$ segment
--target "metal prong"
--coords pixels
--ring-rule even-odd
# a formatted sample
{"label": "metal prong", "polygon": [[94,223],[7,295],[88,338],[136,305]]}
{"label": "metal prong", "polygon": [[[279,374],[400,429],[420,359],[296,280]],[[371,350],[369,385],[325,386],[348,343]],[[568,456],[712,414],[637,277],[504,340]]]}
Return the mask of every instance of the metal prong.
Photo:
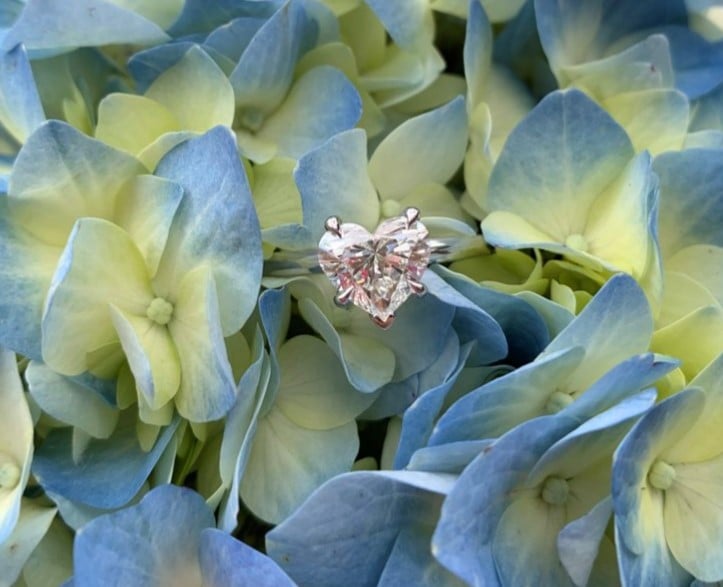
{"label": "metal prong", "polygon": [[395,318],[393,314],[384,319],[374,316],[370,316],[373,323],[379,327],[385,330],[391,327]]}
{"label": "metal prong", "polygon": [[334,303],[339,307],[344,307],[350,302],[353,292],[353,288],[348,288],[348,289],[338,292],[334,299]]}
{"label": "metal prong", "polygon": [[341,236],[340,230],[340,226],[341,222],[338,216],[332,216],[327,218],[324,224],[325,229],[335,235],[339,237]]}
{"label": "metal prong", "polygon": [[423,284],[413,280],[409,278],[408,282],[412,292],[418,296],[424,296],[427,292],[427,287]]}
{"label": "metal prong", "polygon": [[420,214],[420,210],[413,207],[409,207],[404,210],[404,214],[406,221],[408,227],[419,219]]}

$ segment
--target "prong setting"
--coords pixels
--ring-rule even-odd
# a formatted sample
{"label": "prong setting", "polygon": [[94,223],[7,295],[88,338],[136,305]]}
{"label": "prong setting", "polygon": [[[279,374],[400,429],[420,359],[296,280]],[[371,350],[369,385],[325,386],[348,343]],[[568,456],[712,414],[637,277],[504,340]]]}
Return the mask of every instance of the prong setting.
{"label": "prong setting", "polygon": [[404,216],[406,220],[407,229],[415,222],[419,219],[420,213],[419,209],[413,207],[409,207],[404,210]]}
{"label": "prong setting", "polygon": [[423,284],[415,280],[409,279],[408,281],[410,288],[415,295],[420,296],[424,296],[427,292],[427,287]]}
{"label": "prong setting", "polygon": [[361,225],[353,223],[341,223],[339,216],[330,216],[324,223],[325,231],[319,242],[318,255],[320,268],[329,278],[335,289],[334,304],[341,308],[347,308],[351,303],[366,312],[377,327],[387,329],[393,325],[396,310],[412,295],[421,296],[428,290],[420,281],[430,261],[431,253],[427,229],[420,219],[420,210],[410,206],[400,214],[382,221],[373,233]]}
{"label": "prong setting", "polygon": [[393,313],[385,318],[382,318],[378,316],[370,315],[370,317],[373,323],[382,329],[385,330],[389,329],[392,325],[395,317]]}
{"label": "prong setting", "polygon": [[325,230],[333,234],[338,237],[341,237],[340,227],[341,225],[341,221],[339,217],[335,216],[330,216],[332,217],[327,218],[324,224]]}
{"label": "prong setting", "polygon": [[334,303],[339,307],[343,308],[347,306],[351,300],[354,290],[351,286],[349,289],[343,290],[338,291],[334,299]]}

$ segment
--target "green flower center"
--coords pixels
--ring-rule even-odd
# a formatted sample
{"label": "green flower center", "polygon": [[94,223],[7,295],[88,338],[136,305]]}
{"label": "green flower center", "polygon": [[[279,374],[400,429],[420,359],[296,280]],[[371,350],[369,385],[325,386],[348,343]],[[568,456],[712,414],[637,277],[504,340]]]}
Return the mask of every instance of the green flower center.
{"label": "green flower center", "polygon": [[8,455],[0,452],[0,489],[12,490],[18,485],[21,475],[21,471],[14,459],[13,459]]}
{"label": "green flower center", "polygon": [[392,217],[401,215],[402,211],[402,207],[399,201],[391,199],[387,199],[382,202],[381,207],[381,212],[384,217]]}
{"label": "green flower center", "polygon": [[583,235],[579,234],[572,234],[567,237],[565,241],[565,246],[572,249],[582,252],[588,252],[588,244],[587,240]]}
{"label": "green flower center", "polygon": [[241,112],[240,117],[240,124],[245,128],[253,133],[257,132],[262,127],[264,120],[264,114],[260,109],[253,107],[248,107]]}
{"label": "green flower center", "polygon": [[543,485],[541,496],[546,503],[557,506],[564,505],[568,498],[570,489],[567,481],[559,477],[551,476],[546,479]]}
{"label": "green flower center", "polygon": [[574,399],[570,394],[558,391],[554,391],[549,397],[545,407],[546,414],[554,414],[562,410],[574,401]]}
{"label": "green flower center", "polygon": [[163,298],[161,297],[155,297],[146,310],[146,317],[160,325],[165,325],[169,323],[172,317],[174,309],[173,305]]}
{"label": "green flower center", "polygon": [[655,488],[664,491],[670,488],[675,480],[676,476],[676,472],[674,467],[668,463],[662,460],[656,460],[650,469],[648,475],[648,482]]}

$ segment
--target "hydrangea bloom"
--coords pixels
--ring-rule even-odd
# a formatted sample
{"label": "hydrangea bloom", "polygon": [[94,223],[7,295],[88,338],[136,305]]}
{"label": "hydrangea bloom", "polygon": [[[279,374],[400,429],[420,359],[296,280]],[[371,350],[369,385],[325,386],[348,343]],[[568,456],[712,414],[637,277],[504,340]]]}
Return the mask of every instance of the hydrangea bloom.
{"label": "hydrangea bloom", "polygon": [[[6,0],[0,7],[0,584],[15,587],[102,585],[499,586],[698,585],[723,583],[720,444],[723,306],[723,29],[719,1],[691,0]],[[433,259],[414,295],[397,308],[391,328],[381,330],[362,309],[334,304],[335,287],[318,266],[317,247],[330,215],[370,230],[409,207],[418,208],[432,240]],[[363,246],[364,259],[381,263],[391,253]],[[392,266],[406,272],[403,253]]]}

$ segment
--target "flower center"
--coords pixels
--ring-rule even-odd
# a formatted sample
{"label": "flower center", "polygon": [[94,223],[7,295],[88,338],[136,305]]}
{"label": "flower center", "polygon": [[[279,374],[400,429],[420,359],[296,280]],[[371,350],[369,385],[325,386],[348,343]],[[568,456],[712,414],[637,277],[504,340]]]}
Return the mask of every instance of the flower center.
{"label": "flower center", "polygon": [[569,495],[569,485],[567,481],[558,477],[551,476],[546,479],[542,488],[541,497],[547,504],[559,506],[565,504]]}
{"label": "flower center", "polygon": [[545,407],[546,414],[554,414],[562,410],[574,401],[574,399],[570,394],[558,391],[554,391],[549,397]]}
{"label": "flower center", "polygon": [[13,459],[8,455],[0,452],[0,489],[12,490],[18,485],[21,475],[21,471],[14,459]]}
{"label": "flower center", "polygon": [[579,234],[572,234],[567,237],[565,241],[565,246],[572,249],[582,252],[588,252],[588,243],[586,239],[583,235]]}
{"label": "flower center", "polygon": [[257,132],[262,127],[264,120],[264,114],[260,109],[253,107],[248,107],[241,112],[240,117],[240,124],[245,128],[253,133]]}
{"label": "flower center", "polygon": [[382,202],[381,207],[381,212],[384,217],[390,217],[399,216],[402,212],[402,208],[401,204],[397,201],[392,199],[387,199]]}
{"label": "flower center", "polygon": [[146,317],[160,325],[165,325],[169,323],[172,317],[174,309],[173,305],[163,298],[161,297],[155,297],[146,310]]}
{"label": "flower center", "polygon": [[675,480],[676,476],[676,472],[674,467],[668,463],[662,460],[656,460],[650,469],[648,475],[648,482],[655,488],[664,491],[670,488]]}

